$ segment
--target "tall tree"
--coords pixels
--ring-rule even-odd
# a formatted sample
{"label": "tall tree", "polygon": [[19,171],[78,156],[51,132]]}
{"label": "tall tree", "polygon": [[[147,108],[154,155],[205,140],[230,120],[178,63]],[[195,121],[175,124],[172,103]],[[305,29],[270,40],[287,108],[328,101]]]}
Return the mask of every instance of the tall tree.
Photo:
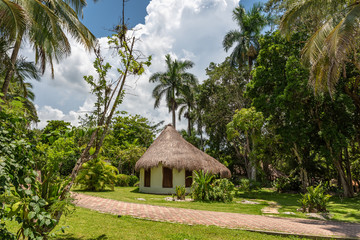
{"label": "tall tree", "polygon": [[[360,66],[357,53],[359,47],[358,43],[360,35],[360,28],[359,24],[360,16],[360,2],[353,0],[305,0],[303,1],[285,1],[290,3],[288,8],[281,20],[280,28],[285,33],[289,35],[292,31],[294,25],[298,25],[303,16],[311,13],[311,20],[320,23],[317,29],[308,40],[303,50],[303,60],[309,65],[311,70],[310,78],[310,82],[316,89],[324,90],[328,89],[331,94],[335,90],[335,86],[339,79],[342,73],[346,76],[345,64],[351,63],[360,71]],[[358,96],[352,99],[360,106],[360,98]]]}
{"label": "tall tree", "polygon": [[176,99],[181,93],[180,89],[186,86],[195,86],[197,82],[197,78],[192,74],[185,71],[193,67],[194,63],[190,61],[186,60],[184,61],[172,60],[170,55],[168,53],[165,57],[165,60],[167,68],[166,72],[158,72],[151,75],[149,81],[153,83],[159,83],[153,90],[152,94],[155,99],[154,108],[158,108],[163,97],[165,95],[167,107],[172,114],[172,123],[175,129],[176,127],[176,111],[178,107],[178,104]]}
{"label": "tall tree", "polygon": [[192,111],[194,110],[196,102],[195,101],[195,96],[197,89],[197,85],[193,86],[185,85],[181,88],[180,93],[181,91],[181,96],[177,99],[177,103],[179,108],[179,120],[181,120],[181,116],[183,115],[184,117],[188,119],[188,127],[187,132],[188,136],[189,136],[193,135],[191,133],[193,118],[194,113]]}
{"label": "tall tree", "polygon": [[43,74],[47,64],[50,64],[53,75],[53,61],[59,61],[61,58],[70,54],[71,48],[67,37],[65,31],[82,44],[89,50],[93,48],[95,42],[95,38],[92,34],[79,20],[79,15],[82,15],[82,9],[86,4],[86,0],[72,0],[68,1],[60,0],[45,1],[31,0],[20,0],[16,1],[6,0],[0,0],[0,13],[3,16],[0,21],[0,32],[13,42],[13,47],[10,59],[11,63],[6,74],[2,88],[3,95],[6,97],[11,79],[14,73],[14,66],[17,59],[21,45],[24,40],[28,40],[34,49],[36,62],[40,67]]}
{"label": "tall tree", "polygon": [[261,30],[266,26],[267,22],[267,18],[263,15],[262,10],[262,4],[254,4],[250,11],[246,12],[244,7],[241,5],[233,10],[233,20],[236,22],[240,29],[238,30],[232,30],[227,33],[224,38],[223,42],[223,46],[226,52],[235,45],[235,47],[232,52],[230,56],[230,61],[232,66],[238,65],[241,66],[247,65],[249,67],[249,71],[251,71],[255,60],[259,50],[259,45],[258,41],[260,36]]}

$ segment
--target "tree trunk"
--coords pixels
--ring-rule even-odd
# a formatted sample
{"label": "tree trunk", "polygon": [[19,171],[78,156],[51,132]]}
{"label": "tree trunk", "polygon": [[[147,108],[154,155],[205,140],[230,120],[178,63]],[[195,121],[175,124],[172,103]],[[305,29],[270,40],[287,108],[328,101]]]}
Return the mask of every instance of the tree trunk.
{"label": "tree trunk", "polygon": [[298,144],[294,143],[293,151],[295,155],[298,160],[300,168],[300,174],[302,186],[302,191],[305,192],[307,187],[309,186],[308,175],[306,170],[303,166],[303,162],[298,150],[297,145]]}
{"label": "tree trunk", "polygon": [[11,65],[6,74],[2,88],[2,93],[4,94],[3,98],[5,99],[8,92],[8,87],[9,89],[10,82],[14,74],[15,68],[14,70],[16,62],[21,45],[23,33],[19,33],[19,35],[15,43],[11,57]]}
{"label": "tree trunk", "polygon": [[[354,197],[354,193],[352,183],[347,177],[347,176],[342,165],[342,158],[340,153],[337,159],[333,154],[332,148],[330,148],[331,157],[339,175],[340,180],[344,193],[344,197],[349,197],[347,198]],[[347,173],[350,174],[351,176],[351,173]]]}
{"label": "tree trunk", "polygon": [[249,171],[248,175],[250,180],[256,181],[256,168],[254,160],[250,155],[251,155],[250,142],[248,134],[246,132],[246,146],[249,157],[248,166]]}
{"label": "tree trunk", "polygon": [[176,119],[175,104],[175,99],[173,99],[172,104],[172,124],[175,129],[176,129]]}

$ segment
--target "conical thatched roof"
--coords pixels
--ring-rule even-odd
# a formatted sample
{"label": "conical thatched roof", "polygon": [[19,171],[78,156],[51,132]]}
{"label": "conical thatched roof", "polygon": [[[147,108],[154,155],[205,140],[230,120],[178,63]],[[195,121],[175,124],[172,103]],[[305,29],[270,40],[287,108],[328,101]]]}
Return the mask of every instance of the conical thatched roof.
{"label": "conical thatched roof", "polygon": [[137,162],[135,166],[136,171],[138,171],[142,168],[147,169],[158,166],[160,163],[166,167],[179,170],[184,169],[192,171],[195,170],[203,170],[215,174],[220,174],[221,177],[230,177],[231,174],[229,169],[212,157],[205,153],[186,141],[174,128],[170,123],[166,127],[144,154]]}

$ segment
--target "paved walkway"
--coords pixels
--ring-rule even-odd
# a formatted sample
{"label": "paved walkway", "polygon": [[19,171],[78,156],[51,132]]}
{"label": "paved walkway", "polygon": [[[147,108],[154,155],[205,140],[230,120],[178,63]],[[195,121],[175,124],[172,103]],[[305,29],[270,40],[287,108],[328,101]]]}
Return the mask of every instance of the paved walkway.
{"label": "paved walkway", "polygon": [[335,237],[356,238],[360,239],[360,224],[331,221],[324,221],[304,219],[294,218],[285,218],[254,215],[197,210],[157,206],[144,204],[130,203],[107,199],[76,193],[74,193],[75,202],[77,206],[86,208],[106,213],[118,215],[128,215],[139,218],[167,222],[180,223],[192,225],[198,224],[205,225],[212,225],[229,228],[238,228],[243,229],[285,233],[297,235],[322,236]]}

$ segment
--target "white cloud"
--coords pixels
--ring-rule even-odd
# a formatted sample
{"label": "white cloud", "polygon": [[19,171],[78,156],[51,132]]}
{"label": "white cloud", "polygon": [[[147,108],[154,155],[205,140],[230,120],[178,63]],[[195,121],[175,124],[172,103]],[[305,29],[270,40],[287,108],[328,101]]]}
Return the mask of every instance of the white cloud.
{"label": "white cloud", "polygon": [[[222,62],[227,54],[223,51],[222,40],[225,34],[230,30],[237,27],[232,20],[232,10],[237,6],[239,1],[233,0],[152,0],[147,7],[148,14],[145,19],[145,24],[136,25],[136,34],[140,39],[136,47],[146,55],[153,55],[152,65],[144,75],[137,79],[132,79],[127,84],[127,94],[120,108],[132,114],[139,114],[148,118],[155,123],[164,120],[166,124],[171,122],[171,115],[163,102],[159,109],[153,109],[154,100],[151,95],[152,90],[155,85],[148,82],[149,76],[153,73],[165,70],[164,56],[169,52],[175,58],[183,60],[187,59],[193,61],[196,65],[189,71],[196,75],[200,81],[206,79],[205,68],[212,62]],[[39,126],[51,119],[60,119],[69,121],[76,125],[78,116],[84,111],[88,111],[92,106],[89,95],[89,89],[82,77],[91,74],[96,75],[92,65],[95,56],[86,52],[83,47],[72,40],[72,55],[55,66],[55,80],[51,79],[47,72],[41,82],[35,84],[36,103],[38,106],[39,116],[42,122]],[[107,38],[98,39],[102,47],[103,54],[107,57],[111,57],[111,52],[106,44]],[[115,67],[117,62],[116,57],[107,59],[114,67],[109,76],[113,79],[117,77]],[[184,120],[177,129],[187,127]],[[29,51],[24,51],[28,57]]]}

